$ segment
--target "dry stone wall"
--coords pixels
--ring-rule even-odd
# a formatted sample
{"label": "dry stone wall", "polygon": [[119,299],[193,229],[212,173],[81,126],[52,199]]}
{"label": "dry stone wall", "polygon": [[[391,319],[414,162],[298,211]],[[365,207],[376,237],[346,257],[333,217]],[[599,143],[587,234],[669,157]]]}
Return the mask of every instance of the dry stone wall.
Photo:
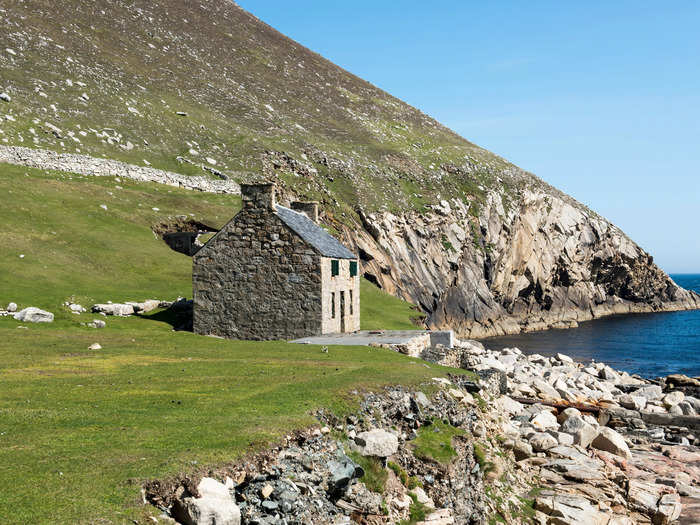
{"label": "dry stone wall", "polygon": [[194,190],[217,193],[229,193],[236,194],[240,193],[240,187],[236,182],[229,180],[217,180],[202,176],[189,176],[148,167],[137,166],[114,160],[94,157],[78,154],[59,153],[48,150],[9,146],[0,146],[0,162],[42,169],[50,169],[92,176],[113,176],[145,182],[154,182]]}

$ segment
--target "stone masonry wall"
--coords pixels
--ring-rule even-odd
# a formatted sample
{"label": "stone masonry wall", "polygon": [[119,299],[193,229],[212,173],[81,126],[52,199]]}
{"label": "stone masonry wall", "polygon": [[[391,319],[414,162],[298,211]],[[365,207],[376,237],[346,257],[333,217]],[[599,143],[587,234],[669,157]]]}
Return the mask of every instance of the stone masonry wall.
{"label": "stone masonry wall", "polygon": [[[341,332],[341,312],[340,307],[341,293],[345,292],[345,332],[352,332],[360,330],[360,283],[359,279],[360,269],[358,260],[358,276],[350,277],[350,259],[339,259],[339,275],[333,277],[331,270],[332,258],[321,257],[321,274],[323,295],[322,334]],[[335,316],[333,316],[332,300],[335,300]]]}
{"label": "stone masonry wall", "polygon": [[321,257],[289,228],[272,212],[274,201],[271,187],[263,187],[258,193],[243,195],[243,210],[231,221],[204,247],[193,258],[194,333],[252,340],[291,339],[319,334],[321,328]]}

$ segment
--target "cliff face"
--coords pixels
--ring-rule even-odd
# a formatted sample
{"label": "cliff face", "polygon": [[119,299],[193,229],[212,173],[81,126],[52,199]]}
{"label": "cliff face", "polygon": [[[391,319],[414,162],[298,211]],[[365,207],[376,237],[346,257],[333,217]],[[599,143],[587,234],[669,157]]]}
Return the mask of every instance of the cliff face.
{"label": "cliff face", "polygon": [[353,242],[362,255],[365,274],[385,289],[417,304],[428,314],[427,324],[434,328],[452,327],[461,335],[475,338],[528,331],[575,326],[577,322],[613,314],[699,308],[700,297],[679,287],[653,263],[653,258],[634,243],[618,228],[562,195],[527,190],[510,210],[505,210],[498,192],[489,193],[486,205],[476,217],[470,213],[469,204],[458,200],[443,201],[426,214],[410,213],[400,215],[381,213],[363,215],[364,230],[358,232],[347,228],[344,233],[349,242]]}

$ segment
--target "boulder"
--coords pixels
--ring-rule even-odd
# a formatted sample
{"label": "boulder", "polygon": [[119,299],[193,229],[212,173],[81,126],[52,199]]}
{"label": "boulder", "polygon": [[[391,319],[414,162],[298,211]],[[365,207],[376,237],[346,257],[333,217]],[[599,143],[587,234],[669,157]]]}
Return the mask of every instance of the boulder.
{"label": "boulder", "polygon": [[583,420],[581,416],[572,415],[561,426],[560,431],[567,433],[572,435],[574,444],[578,445],[584,448],[588,447],[598,435],[598,429]]}
{"label": "boulder", "polygon": [[663,398],[663,393],[661,387],[657,385],[646,385],[632,392],[633,395],[643,397],[647,399],[647,401],[654,400],[659,400]]}
{"label": "boulder", "polygon": [[661,497],[659,501],[657,510],[653,517],[653,525],[666,525],[678,519],[680,516],[682,508],[680,498],[678,494],[672,493],[674,494],[666,494]]}
{"label": "boulder", "polygon": [[581,417],[581,412],[577,409],[573,407],[569,407],[562,411],[557,417],[558,423],[562,424],[568,419],[573,416]]}
{"label": "boulder", "polygon": [[616,399],[619,405],[627,409],[632,410],[639,411],[644,409],[647,403],[647,399],[642,396],[635,396],[628,394],[623,394]]}
{"label": "boulder", "polygon": [[13,313],[17,311],[17,304],[13,302],[10,302],[7,307],[6,310],[8,312]]}
{"label": "boulder", "polygon": [[609,520],[609,516],[601,512],[595,507],[585,498],[581,496],[562,494],[555,494],[547,492],[540,495],[536,498],[535,504],[535,508],[539,511],[549,516],[547,523],[562,525],[607,525]]}
{"label": "boulder", "polygon": [[107,315],[122,316],[127,316],[132,315],[135,313],[133,305],[129,304],[109,303],[104,304],[97,304],[93,305],[92,310],[95,313],[103,313]]}
{"label": "boulder", "polygon": [[544,381],[540,379],[535,379],[532,384],[541,396],[542,397],[552,399],[560,399],[559,393],[550,385]]}
{"label": "boulder", "polygon": [[551,435],[557,439],[559,445],[563,445],[566,446],[574,444],[574,439],[573,435],[568,433],[562,432],[551,432]]}
{"label": "boulder", "polygon": [[603,427],[598,430],[598,434],[591,444],[594,448],[608,452],[612,454],[620,456],[628,460],[631,459],[631,453],[627,444],[622,435],[608,427]]}
{"label": "boulder", "polygon": [[556,429],[559,427],[556,416],[552,412],[548,410],[543,410],[537,414],[531,419],[530,423],[536,428],[541,430],[552,429]]}
{"label": "boulder", "polygon": [[89,327],[96,328],[102,328],[106,327],[106,322],[102,320],[96,319],[89,323],[88,324]]}
{"label": "boulder", "polygon": [[542,432],[538,432],[533,435],[530,439],[530,444],[533,450],[538,452],[542,452],[548,450],[557,446],[558,442],[551,434]]}
{"label": "boulder", "polygon": [[668,408],[675,406],[682,402],[685,398],[685,394],[681,391],[674,391],[665,395],[662,400],[664,405]]}
{"label": "boulder", "polygon": [[682,374],[674,374],[667,376],[665,381],[666,385],[673,387],[700,387],[700,380],[693,378],[687,376]]}
{"label": "boulder", "polygon": [[520,461],[532,457],[534,454],[532,446],[528,442],[521,440],[517,440],[514,444],[513,450],[515,457],[516,461]]}
{"label": "boulder", "polygon": [[659,485],[652,483],[634,479],[629,481],[628,494],[628,500],[630,507],[638,510],[650,516],[654,516],[657,511],[657,505],[660,499],[662,493],[665,489]]}
{"label": "boulder", "polygon": [[99,343],[92,343],[88,348],[88,349],[94,351],[103,349]]}
{"label": "boulder", "polygon": [[44,323],[53,322],[54,318],[54,314],[40,309],[35,307],[28,307],[14,314],[14,319],[23,322],[40,323]]}
{"label": "boulder", "polygon": [[609,366],[605,365],[599,372],[598,377],[607,381],[611,381],[618,382],[619,380],[619,375]]}
{"label": "boulder", "polygon": [[359,452],[364,456],[372,456],[385,458],[390,456],[397,452],[399,444],[397,436],[383,429],[376,429],[359,433],[355,438],[355,442],[359,448]]}
{"label": "boulder", "polygon": [[682,414],[688,416],[692,416],[697,415],[695,410],[692,404],[686,401],[683,401],[676,406],[681,410]]}
{"label": "boulder", "polygon": [[564,354],[558,353],[556,355],[557,359],[563,363],[568,364],[573,364],[574,360],[570,357]]}
{"label": "boulder", "polygon": [[197,487],[199,497],[186,497],[181,500],[177,500],[173,506],[173,517],[185,525],[240,525],[241,521],[240,511],[225,485],[211,478],[203,478]]}
{"label": "boulder", "polygon": [[496,400],[496,404],[499,409],[504,413],[517,416],[522,413],[524,409],[524,405],[518,402],[507,396],[502,396]]}

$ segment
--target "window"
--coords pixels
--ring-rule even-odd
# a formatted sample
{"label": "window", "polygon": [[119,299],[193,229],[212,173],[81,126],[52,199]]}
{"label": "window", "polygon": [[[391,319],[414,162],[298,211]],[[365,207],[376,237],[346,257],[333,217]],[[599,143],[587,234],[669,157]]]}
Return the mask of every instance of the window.
{"label": "window", "polygon": [[357,261],[350,261],[349,267],[350,271],[350,277],[354,277],[357,276],[358,270],[358,265]]}
{"label": "window", "polygon": [[339,274],[339,261],[337,260],[331,260],[331,275],[332,277],[340,275]]}
{"label": "window", "polygon": [[334,318],[335,318],[335,293],[333,292],[331,292],[331,317]]}
{"label": "window", "polygon": [[[350,303],[349,307],[350,315],[353,315],[353,291],[351,290],[349,290],[349,299]],[[352,271],[351,274],[352,276]]]}

